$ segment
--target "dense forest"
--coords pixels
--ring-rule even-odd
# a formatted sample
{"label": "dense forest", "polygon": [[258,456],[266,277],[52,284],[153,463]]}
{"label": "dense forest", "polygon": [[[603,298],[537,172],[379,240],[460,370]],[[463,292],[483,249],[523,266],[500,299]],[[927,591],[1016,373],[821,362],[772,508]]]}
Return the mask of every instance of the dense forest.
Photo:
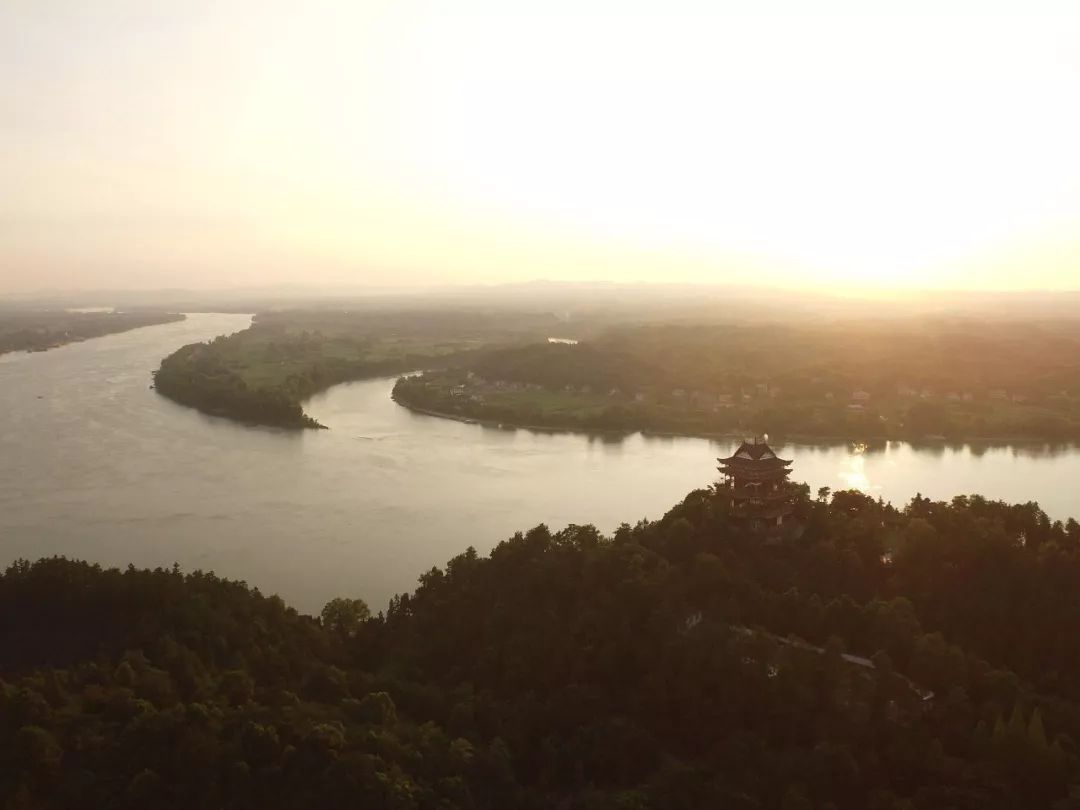
{"label": "dense forest", "polygon": [[6,308],[0,310],[0,354],[16,351],[43,351],[70,343],[147,326],[173,322],[185,319],[183,314],[149,311],[136,311],[132,312],[45,310]]}
{"label": "dense forest", "polygon": [[394,395],[400,403],[431,411],[513,424],[565,428],[662,431],[694,434],[747,433],[863,439],[886,438],[1013,439],[1068,440],[1080,438],[1080,324],[1074,321],[1037,325],[1010,321],[896,320],[867,324],[652,325],[614,328],[578,344],[544,343],[479,352],[451,371],[404,381]]}
{"label": "dense forest", "polygon": [[275,312],[258,315],[251,328],[204,343],[188,344],[164,359],[155,375],[155,387],[160,394],[204,412],[251,423],[291,428],[322,427],[303,412],[302,402],[319,391],[343,381],[396,374],[417,369],[442,367],[455,358],[462,362],[471,352],[494,345],[512,346],[544,334],[554,320],[552,316],[468,311],[377,311],[357,313],[316,310]]}
{"label": "dense forest", "polygon": [[359,598],[334,599],[313,619],[243,584],[176,570],[108,570],[60,558],[14,564],[0,578],[0,800],[6,808],[375,807],[430,810],[563,807],[572,810],[698,810],[705,807],[862,810],[1075,808],[1080,765],[1080,524],[1051,522],[1034,504],[1009,505],[971,496],[940,504],[917,497],[902,510],[853,492],[809,494],[803,486],[795,498],[801,533],[769,544],[728,517],[728,499],[712,489],[693,492],[659,521],[622,526],[608,538],[589,526],[538,527],[502,542],[485,558],[469,548],[374,616]]}

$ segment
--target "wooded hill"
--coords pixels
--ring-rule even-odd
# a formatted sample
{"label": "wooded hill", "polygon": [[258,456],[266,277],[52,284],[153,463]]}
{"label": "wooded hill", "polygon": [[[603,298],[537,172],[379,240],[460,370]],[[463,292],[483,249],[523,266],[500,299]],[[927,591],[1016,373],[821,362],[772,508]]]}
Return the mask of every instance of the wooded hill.
{"label": "wooded hill", "polygon": [[60,559],[15,564],[0,579],[0,800],[7,808],[194,807],[581,808],[585,810],[701,808],[1070,808],[1069,786],[1080,783],[1080,647],[1080,525],[1053,523],[1033,504],[1013,506],[972,497],[934,504],[918,497],[901,511],[854,492],[797,496],[801,537],[770,545],[730,520],[724,498],[707,489],[692,493],[661,520],[622,527],[609,538],[584,525],[553,532],[542,526],[508,539],[483,558],[471,549],[420,578],[419,586],[373,618],[357,599],[333,600],[316,620],[242,584],[174,570],[108,570]]}

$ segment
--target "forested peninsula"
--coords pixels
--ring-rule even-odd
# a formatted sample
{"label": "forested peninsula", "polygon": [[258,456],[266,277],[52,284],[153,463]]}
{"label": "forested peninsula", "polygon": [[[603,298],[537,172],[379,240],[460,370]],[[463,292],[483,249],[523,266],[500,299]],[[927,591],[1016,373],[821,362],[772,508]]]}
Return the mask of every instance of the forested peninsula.
{"label": "forested peninsula", "polygon": [[450,368],[400,380],[393,391],[396,402],[428,413],[509,425],[577,430],[638,431],[707,436],[769,434],[790,438],[1074,441],[1080,439],[1080,324],[1074,321],[1044,324],[1004,321],[995,323],[957,320],[887,320],[878,323],[710,325],[655,324],[612,328],[582,342],[542,342],[481,352]]}
{"label": "forested peninsula", "polygon": [[203,343],[188,344],[164,359],[155,374],[155,387],[161,395],[209,414],[218,415],[253,424],[292,428],[323,427],[304,412],[302,402],[316,393],[340,382],[395,374],[418,369],[443,367],[453,360],[463,362],[469,353],[492,345],[511,346],[538,338],[553,320],[550,315],[527,317],[479,312],[375,311],[354,313],[318,310],[258,314],[250,328]]}
{"label": "forested peninsula", "polygon": [[611,314],[576,318],[571,329],[578,340],[561,340],[571,324],[550,312],[464,310],[285,311],[259,314],[249,329],[205,343],[186,346],[163,360],[155,378],[159,393],[203,411],[251,423],[297,428],[319,426],[303,412],[303,400],[337,382],[424,370],[426,374],[400,379],[392,395],[403,406],[438,415],[517,426],[589,431],[646,432],[707,436],[769,434],[789,439],[1047,441],[1080,441],[1080,323],[1074,320],[1036,324],[1024,321],[930,318],[837,323],[621,323]]}
{"label": "forested peninsula", "polygon": [[95,311],[83,312],[63,310],[46,310],[11,308],[0,308],[0,354],[18,351],[43,351],[71,343],[148,326],[169,323],[184,320],[184,314],[152,311]]}
{"label": "forested peninsula", "polygon": [[240,583],[197,572],[104,568],[62,559],[15,563],[0,578],[0,803],[9,808],[282,808],[377,807],[407,810],[653,810],[697,810],[701,808],[881,810],[1076,808],[1080,761],[1080,524],[1051,522],[1034,504],[1009,505],[971,496],[939,504],[918,497],[901,510],[855,492],[796,492],[795,511],[802,533],[769,545],[730,518],[727,498],[712,489],[693,492],[659,521],[624,525],[608,537],[585,525],[518,533],[482,557],[471,549],[423,575],[415,592],[396,597],[375,616],[359,598],[333,599],[316,619]]}

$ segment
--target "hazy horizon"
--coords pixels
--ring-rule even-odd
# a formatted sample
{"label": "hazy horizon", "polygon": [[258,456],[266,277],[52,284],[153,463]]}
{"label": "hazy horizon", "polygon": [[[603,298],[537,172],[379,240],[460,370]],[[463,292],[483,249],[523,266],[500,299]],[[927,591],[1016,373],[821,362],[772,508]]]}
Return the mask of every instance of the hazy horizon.
{"label": "hazy horizon", "polygon": [[409,290],[523,283],[674,283],[788,288],[878,296],[890,291],[1074,290],[1080,287],[1080,64],[1080,8],[1064,2],[974,4],[893,3],[870,14],[854,3],[820,3],[810,15],[793,3],[748,4],[561,2],[514,12],[493,1],[456,4],[452,13],[425,2],[214,2],[166,3],[15,0],[0,8],[0,61],[13,79],[0,88],[0,269],[0,295],[109,290],[220,290],[289,286]]}
{"label": "hazy horizon", "polygon": [[1001,289],[970,287],[901,287],[882,289],[872,287],[830,288],[795,287],[781,283],[764,283],[713,281],[666,281],[661,279],[633,281],[591,279],[571,280],[535,278],[518,281],[458,281],[401,283],[307,283],[300,281],[206,285],[84,286],[67,288],[29,287],[24,290],[0,291],[0,301],[46,301],[53,298],[86,296],[96,298],[139,296],[150,298],[172,294],[185,295],[263,295],[302,298],[321,296],[329,299],[374,296],[418,298],[428,295],[471,293],[489,294],[541,291],[565,292],[570,295],[601,291],[617,291],[647,294],[711,293],[861,301],[891,300],[897,302],[972,297],[984,300],[1010,301],[1019,298],[1055,300],[1060,296],[1080,296],[1080,279],[1073,286],[1060,288],[1020,287]]}

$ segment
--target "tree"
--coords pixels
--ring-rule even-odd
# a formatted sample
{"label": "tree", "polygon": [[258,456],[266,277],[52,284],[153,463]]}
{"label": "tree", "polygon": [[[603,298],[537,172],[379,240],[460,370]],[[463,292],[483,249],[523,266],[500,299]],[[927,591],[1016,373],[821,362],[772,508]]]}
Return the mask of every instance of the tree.
{"label": "tree", "polygon": [[31,772],[42,773],[47,773],[59,767],[63,753],[61,748],[49,731],[37,726],[23,726],[18,732],[15,738],[15,751],[21,765]]}
{"label": "tree", "polygon": [[333,599],[325,605],[321,612],[320,616],[323,626],[332,631],[346,637],[354,637],[364,622],[370,618],[371,614],[367,604],[361,599],[339,598]]}
{"label": "tree", "polygon": [[1033,712],[1028,725],[1028,740],[1032,747],[1040,754],[1045,754],[1049,747],[1042,718],[1042,712],[1040,708],[1036,707]]}
{"label": "tree", "polygon": [[254,684],[252,678],[245,670],[230,670],[223,673],[219,686],[220,692],[231,705],[240,706],[251,700],[254,694]]}
{"label": "tree", "polygon": [[358,718],[367,723],[383,725],[393,724],[397,719],[396,707],[390,695],[385,692],[373,692],[365,696],[360,702],[357,710]]}

